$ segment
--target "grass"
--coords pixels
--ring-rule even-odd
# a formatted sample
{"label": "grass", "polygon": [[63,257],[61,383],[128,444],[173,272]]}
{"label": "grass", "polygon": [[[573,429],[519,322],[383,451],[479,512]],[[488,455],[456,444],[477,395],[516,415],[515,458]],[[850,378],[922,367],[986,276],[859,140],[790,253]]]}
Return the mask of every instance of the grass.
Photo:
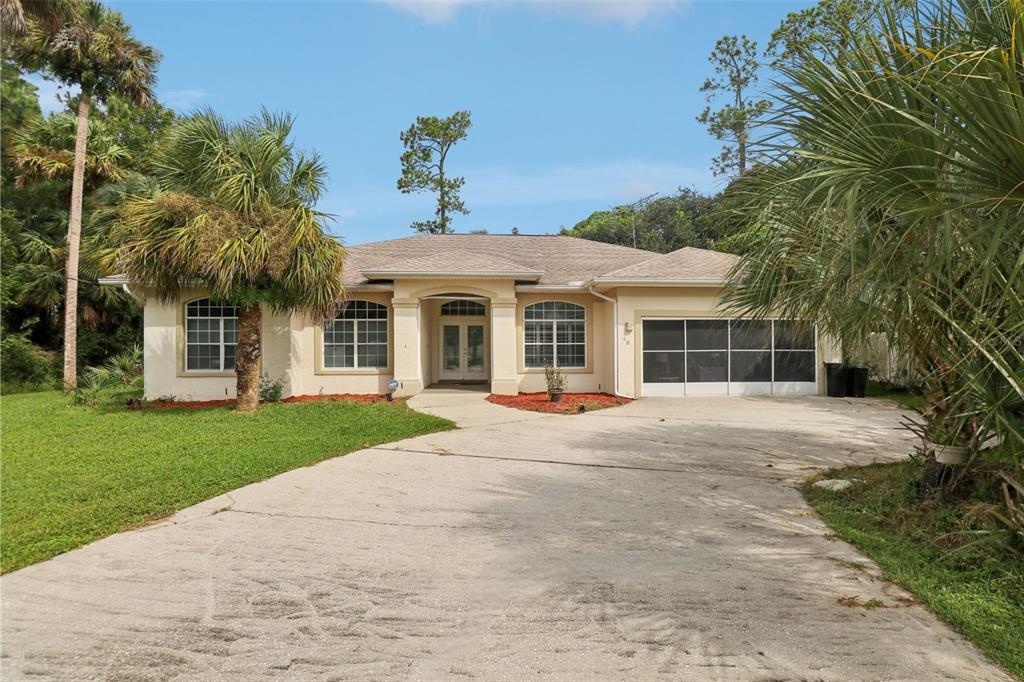
{"label": "grass", "polygon": [[821,477],[857,479],[861,481],[845,491],[831,492],[805,485],[804,494],[829,526],[840,536],[877,562],[887,578],[906,587],[945,621],[957,629],[993,659],[1018,676],[1024,676],[1024,560],[997,545],[977,542],[977,531],[984,528],[984,503],[980,498],[945,503],[932,499],[918,499],[911,491],[911,482],[920,476],[920,467],[911,461],[832,470]]}
{"label": "grass", "polygon": [[868,397],[888,399],[896,401],[909,408],[920,413],[926,409],[927,404],[923,396],[905,388],[894,387],[874,381],[869,381],[867,386],[866,395]]}
{"label": "grass", "polygon": [[51,392],[1,396],[0,469],[2,527],[0,531],[0,567],[4,573],[41,561],[115,532],[131,528],[260,479],[369,446],[454,427],[450,421],[410,410],[404,403],[357,404],[338,402],[264,405],[255,415],[237,415],[227,408],[154,410],[73,407],[62,393]]}

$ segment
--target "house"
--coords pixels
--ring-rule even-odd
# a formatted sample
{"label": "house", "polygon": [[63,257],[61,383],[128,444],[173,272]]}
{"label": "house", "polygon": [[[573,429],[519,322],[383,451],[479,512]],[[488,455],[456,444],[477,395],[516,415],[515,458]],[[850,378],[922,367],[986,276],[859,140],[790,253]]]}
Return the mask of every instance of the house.
{"label": "house", "polygon": [[[733,255],[689,247],[665,254],[563,236],[454,234],[413,236],[347,248],[344,276],[347,294],[333,318],[321,323],[306,314],[263,312],[263,370],[269,377],[283,381],[286,395],[387,392],[390,380],[397,380],[397,395],[412,395],[437,382],[487,382],[493,394],[544,391],[544,366],[557,366],[567,375],[569,391],[604,391],[631,397],[727,394],[823,394],[823,362],[836,356],[836,350],[795,321],[729,319],[719,306],[724,279],[737,260]],[[211,400],[234,396],[234,345],[237,335],[236,309],[207,299],[204,290],[185,290],[178,301],[164,302],[148,291],[130,291],[144,306],[145,396],[173,396],[181,400]],[[108,278],[104,283],[128,286],[123,278]]]}

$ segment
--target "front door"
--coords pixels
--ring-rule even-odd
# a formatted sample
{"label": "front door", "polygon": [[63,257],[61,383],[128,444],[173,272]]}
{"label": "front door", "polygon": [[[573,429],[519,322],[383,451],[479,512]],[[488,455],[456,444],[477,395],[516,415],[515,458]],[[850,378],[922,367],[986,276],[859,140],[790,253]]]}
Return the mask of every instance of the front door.
{"label": "front door", "polygon": [[483,323],[467,322],[441,322],[441,380],[470,381],[483,381],[487,379],[485,332],[486,328]]}

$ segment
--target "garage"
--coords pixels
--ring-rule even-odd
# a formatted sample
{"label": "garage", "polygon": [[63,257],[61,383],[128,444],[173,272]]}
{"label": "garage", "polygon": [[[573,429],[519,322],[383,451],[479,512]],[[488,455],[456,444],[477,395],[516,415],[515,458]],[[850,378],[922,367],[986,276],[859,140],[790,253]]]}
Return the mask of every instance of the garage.
{"label": "garage", "polygon": [[798,321],[778,319],[761,320],[712,318],[643,318],[641,326],[642,369],[641,396],[727,395],[813,395],[817,393],[817,347],[814,327]]}

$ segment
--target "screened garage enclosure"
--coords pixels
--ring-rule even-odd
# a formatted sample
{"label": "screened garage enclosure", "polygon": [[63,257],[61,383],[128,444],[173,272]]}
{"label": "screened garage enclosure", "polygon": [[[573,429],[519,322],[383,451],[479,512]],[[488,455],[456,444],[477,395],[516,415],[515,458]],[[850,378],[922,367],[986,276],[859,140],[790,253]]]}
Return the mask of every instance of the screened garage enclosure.
{"label": "screened garage enclosure", "polygon": [[725,395],[812,395],[817,393],[817,351],[815,330],[811,325],[791,320],[644,318],[642,322],[642,396]]}

